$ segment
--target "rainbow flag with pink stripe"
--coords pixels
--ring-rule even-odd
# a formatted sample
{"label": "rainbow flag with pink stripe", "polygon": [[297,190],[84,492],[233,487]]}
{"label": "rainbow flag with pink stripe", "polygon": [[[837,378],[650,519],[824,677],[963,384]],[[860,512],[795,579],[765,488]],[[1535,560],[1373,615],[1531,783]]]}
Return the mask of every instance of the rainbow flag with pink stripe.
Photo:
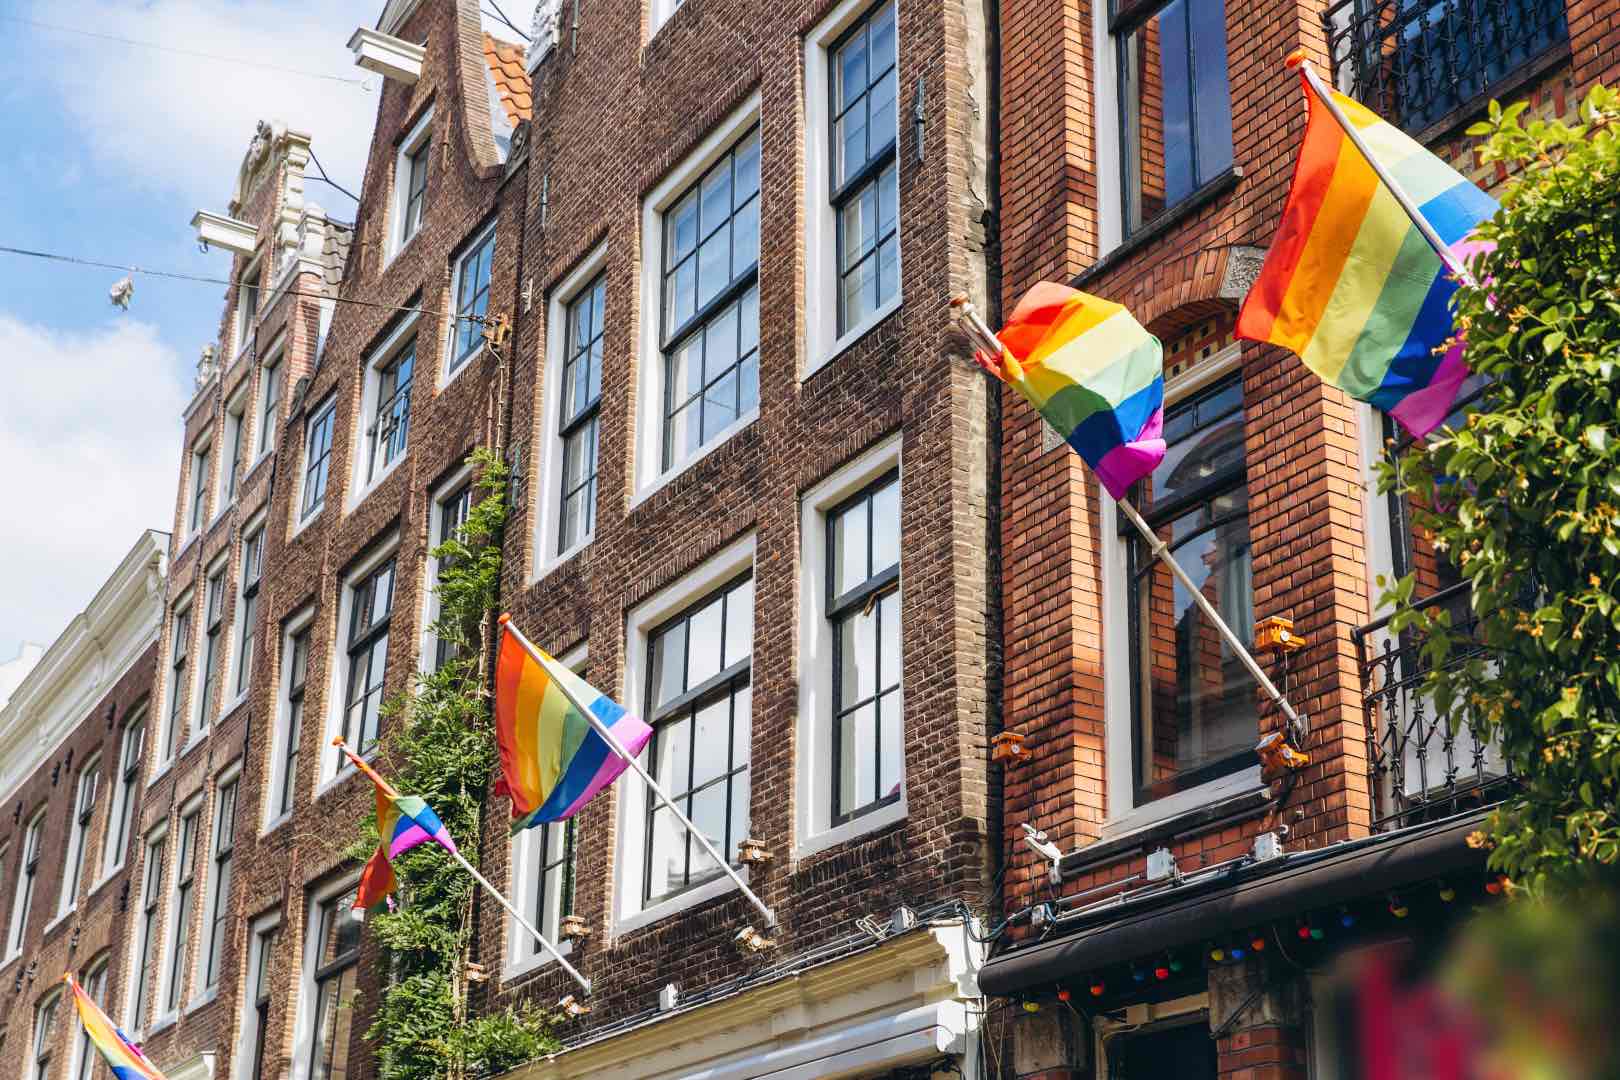
{"label": "rainbow flag with pink stripe", "polygon": [[361,910],[372,909],[385,902],[397,890],[397,879],[392,864],[393,860],[412,848],[431,840],[453,853],[457,851],[455,843],[445,826],[425,800],[415,796],[390,796],[379,785],[376,789],[376,806],[378,829],[381,840],[378,849],[364,869],[353,907]]}
{"label": "rainbow flag with pink stripe", "polygon": [[1004,349],[999,363],[986,363],[987,369],[1018,390],[1089,464],[1109,494],[1118,499],[1159,464],[1167,451],[1162,435],[1164,382],[1161,344],[1122,306],[1059,284],[1043,282],[1032,287],[1015,308],[998,337]]}
{"label": "rainbow flag with pink stripe", "polygon": [[496,734],[503,773],[495,789],[508,795],[512,803],[512,831],[569,818],[628,767],[588,721],[585,714],[595,715],[632,757],[640,752],[651,737],[652,729],[541,650],[532,655],[504,626],[496,674]]}
{"label": "rainbow flag with pink stripe", "polygon": [[[1296,353],[1321,379],[1390,414],[1419,439],[1443,421],[1469,373],[1454,335],[1450,303],[1457,281],[1300,73],[1310,117],[1282,220],[1259,276],[1242,305],[1236,328],[1237,337],[1280,345]],[[1465,257],[1480,248],[1468,239],[1477,224],[1497,210],[1496,201],[1394,126],[1343,93],[1332,91],[1333,99],[1383,167],[1410,197],[1446,246]]]}
{"label": "rainbow flag with pink stripe", "polygon": [[105,1060],[116,1080],[164,1080],[162,1074],[156,1069],[127,1035],[113,1023],[71,974],[66,974],[63,978],[71,990],[78,1014],[86,1034]]}

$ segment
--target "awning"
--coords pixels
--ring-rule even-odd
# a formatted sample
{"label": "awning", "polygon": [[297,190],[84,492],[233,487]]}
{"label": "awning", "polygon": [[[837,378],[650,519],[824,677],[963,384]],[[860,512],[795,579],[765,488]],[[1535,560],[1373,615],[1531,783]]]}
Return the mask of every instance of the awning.
{"label": "awning", "polygon": [[993,995],[1014,995],[1154,953],[1160,953],[1320,908],[1330,908],[1428,879],[1484,870],[1484,853],[1468,847],[1464,838],[1479,827],[1484,814],[1471,813],[1462,817],[1237,867],[1228,873],[1174,887],[1115,906],[1076,916],[1057,930],[1057,937],[992,958],[980,970],[978,980],[983,992]]}

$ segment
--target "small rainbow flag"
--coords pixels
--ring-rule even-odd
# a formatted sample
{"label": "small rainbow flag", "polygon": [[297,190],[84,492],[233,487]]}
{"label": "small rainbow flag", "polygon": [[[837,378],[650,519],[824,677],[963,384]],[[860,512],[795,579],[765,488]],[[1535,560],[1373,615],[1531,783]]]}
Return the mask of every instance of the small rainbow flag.
{"label": "small rainbow flag", "polygon": [[387,901],[397,889],[397,879],[391,861],[407,851],[425,842],[434,841],[453,854],[457,851],[454,840],[433,809],[420,797],[399,795],[386,785],[370,766],[344,747],[344,752],[374,781],[378,832],[381,839],[378,849],[364,868],[353,907],[357,910],[373,909]]}
{"label": "small rainbow flag", "polygon": [[1042,282],[1033,286],[1017,305],[999,336],[1004,351],[999,363],[985,363],[988,370],[1021,392],[1071,447],[1085,459],[1111,496],[1121,499],[1133,483],[1152,472],[1167,452],[1162,434],[1164,381],[1161,345],[1122,306],[1056,283]]}
{"label": "small rainbow flag", "polygon": [[71,974],[64,974],[64,980],[71,990],[80,1020],[87,1035],[107,1063],[116,1080],[164,1080],[162,1074],[156,1069],[127,1035],[113,1023]]}
{"label": "small rainbow flag", "polygon": [[[1459,348],[1453,347],[1450,299],[1458,286],[1439,257],[1300,72],[1309,107],[1309,120],[1282,220],[1260,274],[1241,307],[1236,336],[1288,347],[1325,381],[1388,413],[1420,439],[1443,421],[1468,373]],[[1348,96],[1329,89],[1333,99],[1389,175],[1411,198],[1444,243],[1458,253],[1476,225],[1496,211],[1498,203],[1409,137]]]}
{"label": "small rainbow flag", "polygon": [[529,651],[504,624],[496,676],[496,734],[503,772],[495,790],[512,798],[512,832],[572,816],[603,788],[611,783],[628,767],[586,719],[587,711],[608,728],[632,757],[639,753],[651,737],[651,728],[578,677],[542,650]]}

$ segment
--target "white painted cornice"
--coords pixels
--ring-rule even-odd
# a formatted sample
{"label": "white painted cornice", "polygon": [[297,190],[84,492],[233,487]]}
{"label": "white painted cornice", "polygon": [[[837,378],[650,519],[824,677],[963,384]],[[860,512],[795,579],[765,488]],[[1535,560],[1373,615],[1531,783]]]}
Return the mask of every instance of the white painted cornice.
{"label": "white painted cornice", "polygon": [[397,35],[404,24],[419,7],[421,0],[389,0],[378,22],[376,29],[386,35]]}
{"label": "white painted cornice", "polygon": [[367,70],[405,85],[413,84],[420,78],[426,51],[424,46],[411,43],[378,31],[362,27],[355,30],[348,43],[357,65]]}
{"label": "white painted cornice", "polygon": [[191,223],[196,230],[200,242],[238,254],[250,256],[255,252],[258,238],[257,226],[227,216],[200,209],[193,216]]}

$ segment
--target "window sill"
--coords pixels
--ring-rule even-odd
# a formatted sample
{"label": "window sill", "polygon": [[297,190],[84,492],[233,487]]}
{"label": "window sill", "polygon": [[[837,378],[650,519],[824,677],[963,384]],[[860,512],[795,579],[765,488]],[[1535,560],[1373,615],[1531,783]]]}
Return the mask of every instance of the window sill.
{"label": "window sill", "polygon": [[249,465],[243,475],[244,479],[255,471],[260,465],[273,456],[275,449],[274,442],[271,445],[259,453]]}
{"label": "window sill", "polygon": [[222,706],[219,713],[219,723],[223,724],[234,712],[246,704],[250,696],[251,690],[239,694],[233,699]]}
{"label": "window sill", "polygon": [[85,896],[86,902],[117,877],[124,867],[124,863],[121,859],[117,864],[110,868],[90,887]]}
{"label": "window sill", "polygon": [[1234,165],[1190,194],[1178,204],[1162,212],[1089,267],[1076,275],[1070,283],[1073,288],[1085,289],[1087,285],[1117,268],[1131,257],[1159,239],[1170,230],[1238,186],[1244,176],[1242,166]]}
{"label": "window sill", "polygon": [[211,727],[201,726],[196,729],[176,756],[177,760],[185,757],[193,750],[200,746],[207,738],[211,731]]}
{"label": "window sill", "polygon": [[178,756],[178,755],[160,764],[146,783],[146,788],[149,789],[153,787],[158,783],[171,771]]}
{"label": "window sill", "polygon": [[805,381],[824,368],[832,364],[901,308],[904,294],[896,294],[892,299],[834,341],[823,356],[807,366],[801,380]]}
{"label": "window sill", "polygon": [[1260,766],[1255,766],[1134,809],[1104,823],[1100,839],[1065,855],[1060,865],[1065,875],[1071,875],[1091,866],[1166,843],[1180,835],[1235,815],[1248,815],[1259,812],[1270,802],[1270,792],[1263,785]]}
{"label": "window sill", "polygon": [[175,1011],[153,1021],[140,1037],[134,1040],[137,1044],[147,1041],[161,1032],[175,1025],[180,1017],[180,1013]]}
{"label": "window sill", "polygon": [[217,512],[202,531],[203,534],[211,533],[229,514],[236,502],[236,497],[232,496]]}
{"label": "window sill", "polygon": [[437,386],[436,391],[442,391],[471,368],[488,353],[487,343],[482,342],[464,358],[447,370],[442,381]]}
{"label": "window sill", "polygon": [[[352,776],[359,775],[359,770],[345,758],[343,766],[333,775],[324,780],[316,790],[313,799],[318,800],[340,786]],[[378,747],[375,746],[365,753],[357,755],[361,761],[370,764],[374,762],[378,755]]]}
{"label": "window sill", "polygon": [[539,567],[530,584],[537,583],[563,567],[591,545],[594,539],[594,531],[579,542],[565,551],[549,559]]}
{"label": "window sill", "polygon": [[900,798],[895,802],[838,825],[813,833],[797,842],[793,854],[794,861],[809,857],[869,834],[886,828],[906,819],[908,815],[908,804],[903,786]]}
{"label": "window sill", "polygon": [[52,918],[42,930],[42,938],[47,938],[77,912],[76,903],[75,906],[59,913]]}
{"label": "window sill", "polygon": [[[728,894],[739,892],[737,883],[728,875],[722,874],[710,881],[646,908],[620,917],[615,922],[613,929],[615,938],[649,926],[684,911]],[[749,868],[745,866],[737,870],[745,883],[751,884]]]}
{"label": "window sill", "polygon": [[186,535],[175,552],[173,561],[177,561],[186,555],[202,534],[202,530],[193,531]]}
{"label": "window sill", "polygon": [[206,990],[203,996],[185,1005],[184,1014],[188,1016],[217,1000],[218,996],[218,986]]}
{"label": "window sill", "polygon": [[2,971],[11,964],[18,960],[21,955],[20,950],[9,954],[4,959],[0,959],[0,971]]}
{"label": "window sill", "polygon": [[635,494],[629,508],[631,513],[719,448],[727,443],[736,435],[754,423],[760,417],[757,407],[722,430],[708,443],[691,456],[649,482]]}
{"label": "window sill", "polygon": [[364,503],[368,497],[379,488],[410,454],[411,448],[408,444],[392,461],[384,465],[381,471],[362,488],[345,508],[344,515],[349,516],[356,512]]}
{"label": "window sill", "polygon": [[292,530],[288,537],[289,541],[296,538],[320,517],[325,507],[324,499],[321,503],[310,509],[308,513],[302,516],[296,521]]}
{"label": "window sill", "polygon": [[[535,943],[539,950],[536,954],[520,961],[510,962],[504,967],[501,977],[504,985],[556,964],[556,958],[542,946]],[[554,943],[564,958],[571,957],[573,950],[573,942],[565,939]],[[512,929],[526,940],[529,936],[527,932],[512,924]]]}
{"label": "window sill", "polygon": [[277,815],[263,824],[260,829],[259,836],[263,838],[287,823],[292,819],[293,813],[289,811]]}

